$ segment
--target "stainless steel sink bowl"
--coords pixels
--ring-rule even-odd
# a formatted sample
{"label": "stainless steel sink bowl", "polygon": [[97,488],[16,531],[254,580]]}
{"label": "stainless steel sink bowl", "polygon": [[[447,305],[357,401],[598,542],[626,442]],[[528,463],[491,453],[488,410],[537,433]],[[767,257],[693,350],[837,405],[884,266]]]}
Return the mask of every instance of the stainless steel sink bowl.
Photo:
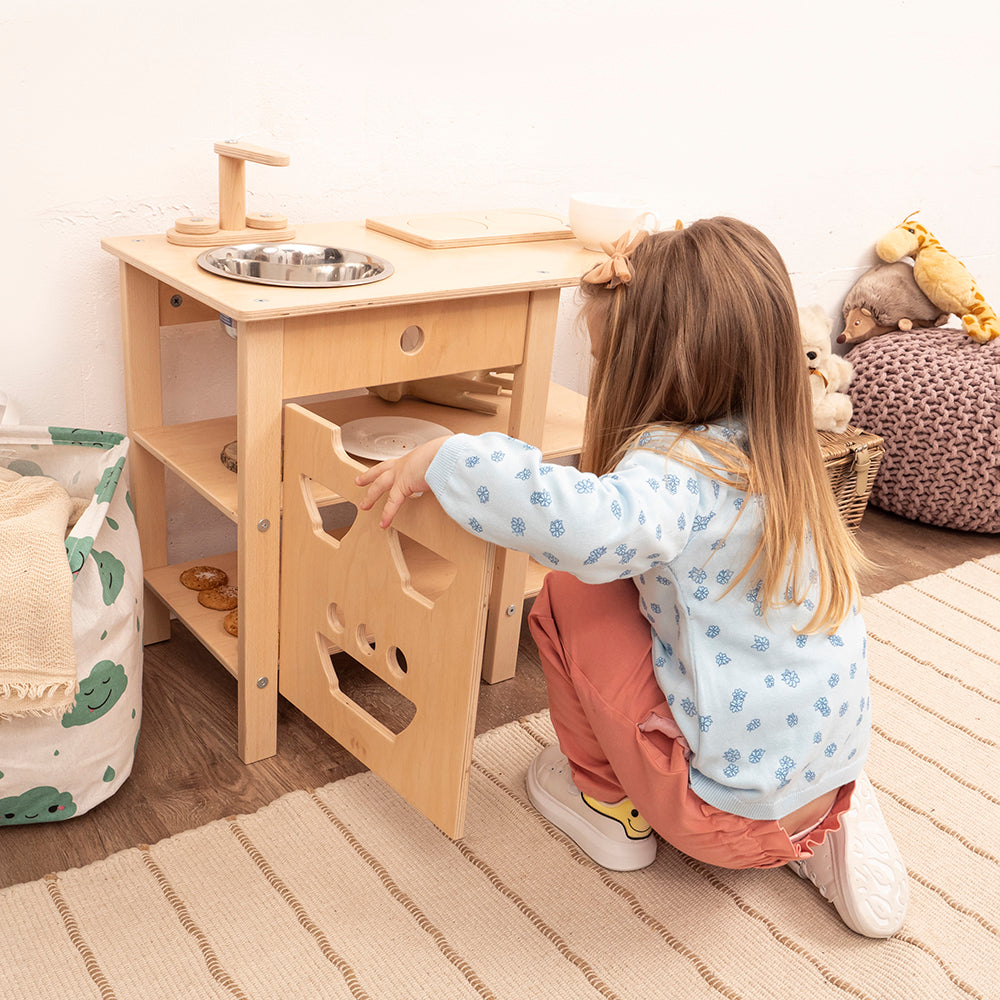
{"label": "stainless steel sink bowl", "polygon": [[311,244],[287,243],[249,243],[215,248],[201,254],[196,261],[202,268],[216,275],[261,284],[300,287],[327,287],[357,285],[385,279],[393,273],[393,267],[387,260],[361,251]]}

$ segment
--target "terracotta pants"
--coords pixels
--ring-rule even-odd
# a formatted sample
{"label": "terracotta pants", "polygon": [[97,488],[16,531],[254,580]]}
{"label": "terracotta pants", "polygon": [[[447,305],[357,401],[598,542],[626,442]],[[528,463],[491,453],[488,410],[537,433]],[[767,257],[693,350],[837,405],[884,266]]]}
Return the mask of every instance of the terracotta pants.
{"label": "terracotta pants", "polygon": [[752,820],[724,812],[704,802],[688,787],[688,766],[682,744],[660,731],[642,732],[639,727],[653,713],[673,719],[665,698],[652,673],[650,626],[639,611],[636,586],[629,580],[597,585],[584,584],[567,573],[550,572],[529,616],[529,625],[538,647],[548,686],[550,714],[562,751],[570,761],[577,787],[602,802],[617,802],[626,795],[661,838],[692,858],[727,868],[768,868],[810,855],[829,830],[839,828],[839,817],[849,806],[853,783],[842,788],[829,815],[815,830],[794,844],[777,821]]}

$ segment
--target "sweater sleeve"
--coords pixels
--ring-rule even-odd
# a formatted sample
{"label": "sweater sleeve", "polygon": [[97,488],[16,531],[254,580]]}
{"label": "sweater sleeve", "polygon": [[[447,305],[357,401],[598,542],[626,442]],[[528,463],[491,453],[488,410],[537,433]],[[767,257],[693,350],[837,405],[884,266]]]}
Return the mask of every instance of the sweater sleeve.
{"label": "sweater sleeve", "polygon": [[427,483],[448,514],[469,531],[506,548],[527,552],[544,565],[572,573],[584,582],[595,583],[639,575],[651,567],[670,561],[684,548],[697,516],[698,497],[685,490],[679,477],[670,473],[665,455],[641,448],[630,452],[613,472],[600,477],[566,466],[545,463],[538,449],[502,434],[490,433],[478,436],[456,435],[444,444],[427,472]]}

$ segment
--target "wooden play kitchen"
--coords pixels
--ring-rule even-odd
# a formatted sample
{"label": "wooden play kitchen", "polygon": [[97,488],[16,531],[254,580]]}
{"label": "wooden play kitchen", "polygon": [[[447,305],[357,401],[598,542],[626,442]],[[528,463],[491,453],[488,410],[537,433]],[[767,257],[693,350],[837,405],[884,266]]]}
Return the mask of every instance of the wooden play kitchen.
{"label": "wooden play kitchen", "polygon": [[[387,416],[430,420],[458,433],[500,429],[540,446],[550,459],[579,452],[585,398],[549,381],[560,288],[574,285],[596,258],[542,212],[497,213],[496,239],[456,214],[455,239],[463,240],[473,227],[480,238],[474,246],[434,247],[357,222],[296,224],[296,243],[357,250],[392,264],[389,278],[339,287],[280,287],[221,277],[198,265],[201,252],[249,228],[230,215],[212,243],[177,241],[175,234],[112,237],[101,246],[119,259],[131,484],[147,582],[144,634],[147,643],[168,639],[172,611],[238,680],[238,754],[247,763],[275,754],[279,691],[453,836],[461,835],[479,676],[493,682],[513,676],[524,597],[537,593],[544,571],[522,554],[497,550],[452,527],[431,495],[411,504],[388,532],[377,528],[377,512],[358,513],[353,477],[361,466],[341,445],[340,426],[360,418]],[[161,327],[211,320],[227,316],[237,339],[237,413],[229,417],[164,425],[160,345]],[[237,524],[237,552],[209,554],[183,565],[168,565],[165,471],[178,476]],[[329,650],[344,649],[414,704],[415,716],[401,733],[392,733],[340,692]],[[203,564],[218,566],[238,585],[238,638],[178,580],[184,569]],[[450,218],[421,216],[413,229],[447,240]],[[432,402],[436,380],[463,398],[461,408]],[[235,440],[237,473],[222,463],[219,454]],[[347,513],[348,527],[325,528],[330,511]],[[467,396],[470,372],[483,382],[484,394]],[[266,229],[251,238],[267,243]]]}

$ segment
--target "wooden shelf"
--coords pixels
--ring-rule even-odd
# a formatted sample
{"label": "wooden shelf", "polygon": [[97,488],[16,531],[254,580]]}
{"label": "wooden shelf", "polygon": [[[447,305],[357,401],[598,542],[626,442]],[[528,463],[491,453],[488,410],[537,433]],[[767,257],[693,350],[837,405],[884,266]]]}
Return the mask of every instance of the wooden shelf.
{"label": "wooden shelf", "polygon": [[233,416],[182,424],[143,429],[131,433],[132,441],[147,450],[233,521],[237,521],[238,495],[238,480],[236,475],[222,464],[220,456],[225,445],[237,438],[237,419]]}
{"label": "wooden shelf", "polygon": [[[237,519],[238,477],[221,463],[220,455],[226,444],[237,439],[237,422],[234,416],[188,423],[132,431],[131,440],[148,451],[235,523]],[[431,420],[459,433],[475,434],[506,428],[511,398],[505,395],[483,397],[498,402],[498,414],[490,415],[406,398],[392,404],[372,395],[355,396],[307,404],[307,408],[333,423],[342,424],[350,420],[367,417],[396,415]],[[586,397],[550,382],[541,450],[547,459],[565,458],[578,454],[581,446]],[[331,494],[318,502],[333,503],[339,498]]]}
{"label": "wooden shelf", "polygon": [[[238,577],[238,554],[234,551],[144,571],[145,582],[158,597],[164,601],[199,641],[209,650],[231,675],[237,676],[238,662],[238,639],[224,630],[223,622],[226,613],[209,609],[198,603],[198,593],[185,587],[180,581],[180,574],[188,568],[199,565],[210,565],[227,572],[231,584],[235,585]],[[449,574],[439,561],[408,546],[406,551],[415,589],[434,600],[449,582]],[[533,560],[529,560],[524,597],[529,598],[537,595],[548,570]],[[331,654],[338,652],[337,647],[330,646]]]}
{"label": "wooden shelf", "polygon": [[238,658],[238,640],[225,631],[223,624],[226,613],[206,608],[198,602],[198,593],[185,587],[180,581],[180,574],[188,568],[199,565],[211,565],[228,573],[230,584],[236,585],[238,576],[237,552],[230,552],[154,569],[147,569],[144,574],[146,584],[177,616],[233,676],[237,676]]}

